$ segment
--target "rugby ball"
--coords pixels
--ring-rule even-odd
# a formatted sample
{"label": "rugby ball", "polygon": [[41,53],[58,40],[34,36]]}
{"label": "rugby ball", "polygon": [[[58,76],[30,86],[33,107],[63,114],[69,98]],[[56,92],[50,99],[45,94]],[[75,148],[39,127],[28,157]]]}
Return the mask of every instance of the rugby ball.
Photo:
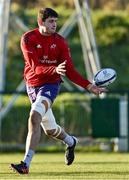
{"label": "rugby ball", "polygon": [[114,82],[116,78],[117,75],[115,70],[111,68],[106,68],[99,70],[95,75],[93,80],[94,84],[100,87],[105,87]]}

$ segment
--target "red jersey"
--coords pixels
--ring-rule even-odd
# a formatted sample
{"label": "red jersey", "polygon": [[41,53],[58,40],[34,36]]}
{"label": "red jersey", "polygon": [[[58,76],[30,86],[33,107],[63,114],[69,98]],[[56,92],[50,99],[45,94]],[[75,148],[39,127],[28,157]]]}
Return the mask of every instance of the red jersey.
{"label": "red jersey", "polygon": [[24,78],[26,82],[29,86],[38,86],[43,85],[47,83],[54,83],[59,82],[61,81],[61,77],[56,71],[56,67],[61,63],[65,61],[66,61],[66,75],[71,81],[80,86],[84,88],[86,88],[90,83],[90,82],[82,77],[75,69],[73,65],[68,46],[64,38],[58,34],[56,33],[53,34],[49,36],[45,36],[40,33],[38,28],[23,34],[23,35],[21,39],[21,47],[24,57],[25,63],[24,74]]}

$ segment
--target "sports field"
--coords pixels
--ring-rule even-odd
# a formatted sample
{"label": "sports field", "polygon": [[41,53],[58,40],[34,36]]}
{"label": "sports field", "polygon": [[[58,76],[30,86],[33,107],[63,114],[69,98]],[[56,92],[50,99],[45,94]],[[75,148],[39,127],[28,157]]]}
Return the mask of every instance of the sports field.
{"label": "sports field", "polygon": [[68,180],[72,179],[85,180],[83,179],[89,180],[87,179],[94,180],[111,180],[115,179],[126,180],[124,179],[129,180],[129,153],[122,153],[124,154],[116,153],[76,153],[76,159],[73,165],[67,167],[64,163],[64,154],[62,153],[45,153],[39,154],[37,153],[34,158],[33,161],[30,171],[30,175],[23,175],[15,174],[14,172],[9,169],[9,164],[13,162],[18,162],[22,160],[23,154],[0,154],[0,180],[7,179],[41,179],[39,180],[45,179],[49,179],[49,180],[53,179]]}

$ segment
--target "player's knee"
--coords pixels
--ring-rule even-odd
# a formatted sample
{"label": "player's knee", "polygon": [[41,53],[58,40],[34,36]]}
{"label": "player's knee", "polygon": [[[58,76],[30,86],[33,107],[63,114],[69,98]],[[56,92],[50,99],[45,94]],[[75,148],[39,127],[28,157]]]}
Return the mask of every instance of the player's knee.
{"label": "player's knee", "polygon": [[57,125],[56,129],[46,130],[45,133],[49,136],[53,137],[58,138],[58,135],[59,137],[62,131],[61,127]]}
{"label": "player's knee", "polygon": [[50,106],[50,102],[48,98],[41,96],[40,95],[32,105],[31,110],[31,112],[34,111],[38,112],[41,116],[44,116],[45,112],[47,111]]}
{"label": "player's knee", "polygon": [[53,136],[53,135],[56,130],[57,129],[50,129],[52,130],[47,130],[46,129],[45,134],[49,136]]}

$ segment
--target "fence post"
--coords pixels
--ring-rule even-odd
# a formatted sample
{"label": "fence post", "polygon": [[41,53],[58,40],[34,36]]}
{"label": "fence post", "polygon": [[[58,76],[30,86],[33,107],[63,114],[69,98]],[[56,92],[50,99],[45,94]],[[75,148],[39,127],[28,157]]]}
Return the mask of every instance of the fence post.
{"label": "fence post", "polygon": [[127,103],[128,109],[128,125],[127,123],[128,133],[127,137],[128,139],[128,153],[129,151],[129,90],[128,92],[127,97],[127,101],[128,105]]}
{"label": "fence post", "polygon": [[128,98],[125,94],[124,96],[121,96],[119,103],[119,127],[120,137],[118,139],[118,151],[128,151]]}

